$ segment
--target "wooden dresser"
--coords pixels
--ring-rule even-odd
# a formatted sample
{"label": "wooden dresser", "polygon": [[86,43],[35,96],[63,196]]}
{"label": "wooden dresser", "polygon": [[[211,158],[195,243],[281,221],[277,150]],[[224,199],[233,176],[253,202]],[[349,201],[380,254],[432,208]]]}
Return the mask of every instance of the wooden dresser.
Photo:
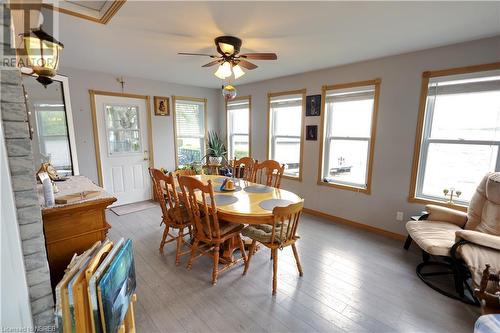
{"label": "wooden dresser", "polygon": [[56,198],[77,192],[88,191],[99,191],[98,196],[68,204],[57,204],[52,208],[43,207],[44,200],[40,184],[38,191],[39,199],[41,204],[46,246],[52,284],[53,288],[61,279],[67,266],[75,253],[80,254],[92,246],[96,241],[105,239],[110,225],[106,222],[105,208],[115,202],[116,198],[112,196],[83,176],[74,176],[63,182],[56,182],[60,192],[54,194]]}

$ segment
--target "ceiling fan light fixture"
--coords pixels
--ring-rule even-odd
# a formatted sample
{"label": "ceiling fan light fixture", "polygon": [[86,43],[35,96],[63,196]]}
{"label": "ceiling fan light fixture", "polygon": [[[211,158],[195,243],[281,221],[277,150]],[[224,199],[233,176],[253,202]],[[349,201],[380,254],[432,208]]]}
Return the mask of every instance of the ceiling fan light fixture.
{"label": "ceiling fan light fixture", "polygon": [[234,45],[233,45],[226,43],[219,42],[218,45],[222,52],[229,55],[232,55],[235,51]]}
{"label": "ceiling fan light fixture", "polygon": [[237,79],[243,76],[244,74],[245,76],[245,73],[239,65],[235,65],[234,67],[233,65],[233,72],[235,79]]}
{"label": "ceiling fan light fixture", "polygon": [[225,61],[219,66],[217,70],[214,74],[217,77],[221,79],[224,79],[231,76],[232,74],[231,65],[229,62]]}

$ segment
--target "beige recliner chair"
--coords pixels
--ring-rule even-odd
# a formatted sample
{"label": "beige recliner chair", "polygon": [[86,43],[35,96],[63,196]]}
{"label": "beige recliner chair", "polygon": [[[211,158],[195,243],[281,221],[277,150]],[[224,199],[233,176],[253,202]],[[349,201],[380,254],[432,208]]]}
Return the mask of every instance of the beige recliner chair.
{"label": "beige recliner chair", "polygon": [[[470,279],[476,288],[480,284],[482,272],[488,263],[491,267],[491,271],[500,271],[500,171],[486,175],[477,188],[471,200],[467,213],[440,206],[432,205],[425,206],[428,214],[423,215],[420,220],[407,222],[406,227],[409,234],[405,246],[407,250],[413,240],[423,250],[423,262],[417,266],[417,275],[428,285],[435,290],[447,296],[472,304],[479,304],[473,296]],[[435,278],[446,274],[453,274],[455,292],[446,291],[435,283]],[[438,266],[441,270],[429,270],[430,266]]]}

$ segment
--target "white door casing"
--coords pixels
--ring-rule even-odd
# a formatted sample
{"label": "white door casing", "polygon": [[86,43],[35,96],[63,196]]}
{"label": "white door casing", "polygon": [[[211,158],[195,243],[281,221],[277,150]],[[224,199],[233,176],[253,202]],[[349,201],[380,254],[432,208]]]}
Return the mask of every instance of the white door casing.
{"label": "white door casing", "polygon": [[102,185],[106,191],[114,195],[117,199],[115,206],[127,204],[151,199],[152,192],[148,169],[150,165],[150,150],[149,133],[150,129],[149,98],[138,98],[123,96],[100,94],[90,92],[94,99],[95,113],[95,123],[97,131],[98,167],[100,172]]}

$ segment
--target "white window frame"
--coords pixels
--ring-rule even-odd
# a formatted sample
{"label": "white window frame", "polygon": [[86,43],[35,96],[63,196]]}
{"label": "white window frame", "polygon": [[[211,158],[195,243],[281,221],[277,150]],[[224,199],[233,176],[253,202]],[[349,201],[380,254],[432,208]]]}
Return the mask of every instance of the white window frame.
{"label": "white window frame", "polygon": [[[441,139],[431,138],[432,123],[434,110],[435,94],[429,96],[429,90],[433,80],[437,82],[443,82],[468,78],[485,76],[496,68],[485,67],[480,66],[473,66],[469,69],[465,68],[423,73],[422,90],[422,94],[420,104],[420,125],[417,129],[417,139],[419,143],[415,148],[413,178],[411,186],[409,200],[424,203],[440,203],[445,205],[458,207],[463,209],[468,206],[469,201],[458,198],[453,199],[454,204],[450,204],[444,197],[437,197],[423,193],[423,187],[429,148],[432,143],[439,144],[478,145],[493,146],[497,146],[497,157],[495,170],[500,171],[500,141],[477,140],[463,139]],[[500,69],[499,63],[496,69]]]}
{"label": "white window frame", "polygon": [[[306,93],[306,89],[300,89],[302,90],[297,90],[273,93],[268,93],[268,150],[267,155],[269,159],[274,159],[274,155],[276,143],[279,139],[299,139],[299,150],[300,154],[299,159],[299,172],[297,176],[294,176],[286,173],[286,168],[282,177],[284,178],[302,181],[303,167],[304,128],[305,124],[305,115]],[[301,95],[302,112],[301,113],[301,132],[300,136],[295,136],[275,135],[276,129],[276,125],[273,121],[272,106],[272,99],[276,97],[296,96]]]}
{"label": "white window frame", "polygon": [[[375,79],[343,84],[339,84],[323,86],[322,91],[322,108],[320,138],[320,161],[318,173],[318,184],[323,185],[360,192],[367,194],[371,194],[371,184],[373,169],[374,150],[376,137],[377,118],[378,112],[381,79]],[[370,135],[366,137],[341,136],[329,135],[330,131],[330,120],[331,114],[327,112],[327,97],[329,91],[338,90],[354,90],[358,88],[362,90],[369,87],[373,87],[373,107],[371,117],[371,122]],[[329,168],[328,164],[330,148],[334,140],[345,140],[353,141],[368,142],[366,170],[365,171],[365,184],[360,184],[351,182],[336,180],[327,182],[323,180],[325,176],[325,171]]]}
{"label": "white window frame", "polygon": [[[207,149],[206,145],[207,145],[208,128],[207,124],[207,99],[205,98],[184,97],[178,96],[173,96],[174,114],[173,122],[174,128],[174,135],[175,157],[175,164],[177,169],[180,165],[179,166],[178,145],[178,139],[200,139],[201,157],[205,156]],[[189,103],[203,104],[204,109],[203,114],[203,124],[204,128],[203,135],[195,136],[178,136],[177,125],[177,120],[176,116],[177,112],[177,101]],[[202,161],[199,162],[202,163]]]}
{"label": "white window frame", "polygon": [[[235,158],[234,153],[233,140],[235,136],[248,136],[248,152],[249,150],[248,156],[251,157],[251,105],[252,107],[251,99],[251,95],[238,97],[230,101],[226,102],[226,130],[227,136],[226,141],[227,147],[228,159],[231,160]],[[232,131],[231,124],[232,124],[229,106],[230,102],[236,102],[239,101],[247,101],[248,105],[248,114],[249,120],[248,118],[249,124],[248,133],[236,133]]]}

